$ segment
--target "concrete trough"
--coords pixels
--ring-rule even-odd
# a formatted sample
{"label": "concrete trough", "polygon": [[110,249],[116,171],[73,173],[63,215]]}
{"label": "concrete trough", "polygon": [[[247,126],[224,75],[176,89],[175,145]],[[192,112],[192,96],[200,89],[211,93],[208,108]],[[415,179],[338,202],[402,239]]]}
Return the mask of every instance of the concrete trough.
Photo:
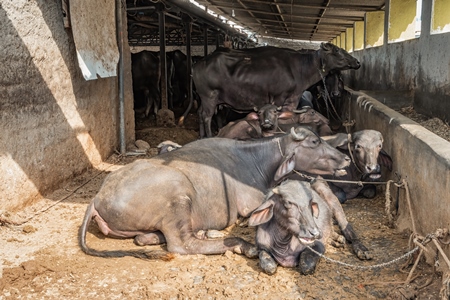
{"label": "concrete trough", "polygon": [[[350,115],[350,120],[356,120],[352,132],[364,129],[372,129],[380,131],[384,138],[383,148],[392,158],[394,163],[392,171],[385,176],[386,180],[391,179],[397,181],[395,173],[400,174],[402,179],[406,179],[409,188],[411,203],[411,209],[416,231],[420,235],[424,236],[430,233],[434,233],[438,228],[450,229],[450,143],[420,125],[383,104],[375,98],[364,93],[351,90],[347,88],[351,95],[345,102],[345,115]],[[401,231],[408,229],[413,230],[405,189],[400,190],[398,215],[396,226]],[[427,261],[431,261],[436,252],[428,253]],[[446,247],[446,255],[450,257],[450,250]],[[390,194],[395,198],[395,192]]]}

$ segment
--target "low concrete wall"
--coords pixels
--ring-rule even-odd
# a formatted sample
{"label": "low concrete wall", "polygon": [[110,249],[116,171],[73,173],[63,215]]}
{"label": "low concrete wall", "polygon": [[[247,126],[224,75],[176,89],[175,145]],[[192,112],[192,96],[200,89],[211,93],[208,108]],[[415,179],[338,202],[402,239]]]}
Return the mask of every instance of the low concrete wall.
{"label": "low concrete wall", "polygon": [[[410,119],[400,114],[381,103],[377,100],[363,93],[350,90],[352,96],[344,107],[350,107],[350,117],[356,121],[354,131],[365,129],[372,129],[380,131],[383,135],[384,139],[383,149],[392,157],[394,164],[390,179],[396,180],[394,173],[396,172],[406,179],[409,187],[412,211],[417,233],[423,235],[435,232],[437,228],[450,228],[450,143],[431,132]],[[399,202],[399,215],[396,223],[399,230],[412,229],[412,224],[404,190],[401,190]],[[450,256],[450,249],[445,252]]]}

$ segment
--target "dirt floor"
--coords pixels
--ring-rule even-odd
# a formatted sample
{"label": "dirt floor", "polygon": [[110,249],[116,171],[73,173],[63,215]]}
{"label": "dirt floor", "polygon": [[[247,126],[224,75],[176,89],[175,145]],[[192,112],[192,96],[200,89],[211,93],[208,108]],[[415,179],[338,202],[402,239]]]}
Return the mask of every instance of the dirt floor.
{"label": "dirt floor", "polygon": [[[99,189],[106,175],[137,158],[113,155],[108,161],[74,179],[64,188],[56,191],[41,201],[14,215],[0,214],[0,273],[0,299],[238,299],[439,299],[441,279],[430,266],[421,261],[413,275],[418,276],[410,285],[402,286],[412,265],[405,264],[407,258],[383,267],[361,269],[394,260],[410,250],[408,233],[400,233],[388,226],[388,220],[384,211],[385,201],[383,190],[374,200],[356,199],[347,201],[343,206],[349,220],[374,257],[371,261],[359,261],[348,246],[341,248],[327,247],[326,254],[331,259],[353,265],[345,266],[322,259],[314,275],[303,276],[295,269],[279,267],[276,274],[269,276],[262,272],[257,259],[249,259],[239,254],[175,256],[172,261],[147,261],[134,258],[107,259],[88,256],[80,250],[77,239],[78,231],[87,205]],[[151,147],[146,157],[157,154],[156,145],[165,140],[172,140],[183,145],[198,138],[196,123],[189,117],[185,128],[148,128],[148,122],[137,123],[137,138],[147,141]],[[87,244],[96,249],[124,249],[137,248],[131,239],[121,240],[104,237],[93,224],[88,231]],[[235,226],[228,234],[242,237],[249,241],[254,241],[254,228]],[[164,245],[147,248],[165,249]],[[429,286],[418,289],[430,280]]]}

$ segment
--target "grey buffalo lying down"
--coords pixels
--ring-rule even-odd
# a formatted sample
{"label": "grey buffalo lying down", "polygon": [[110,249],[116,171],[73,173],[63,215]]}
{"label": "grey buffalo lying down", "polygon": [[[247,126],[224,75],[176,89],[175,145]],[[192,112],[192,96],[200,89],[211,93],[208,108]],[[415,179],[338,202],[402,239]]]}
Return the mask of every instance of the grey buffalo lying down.
{"label": "grey buffalo lying down", "polygon": [[314,272],[319,257],[305,246],[309,246],[321,254],[325,253],[325,245],[332,232],[332,212],[328,205],[311,187],[310,183],[294,180],[287,180],[274,189],[265,202],[253,212],[249,219],[249,226],[257,226],[256,243],[259,250],[260,266],[267,274],[274,274],[278,264],[284,267],[299,267],[302,274],[310,274]]}
{"label": "grey buffalo lying down", "polygon": [[167,258],[167,252],[130,250],[126,251],[99,251],[86,246],[86,235],[88,226],[93,219],[104,235],[119,238],[133,238],[137,245],[152,245],[166,243],[168,252],[183,254],[220,254],[228,250],[245,254],[248,258],[257,256],[256,247],[243,239],[236,237],[213,240],[201,240],[194,234],[201,230],[221,230],[235,223],[239,216],[247,217],[264,202],[267,191],[293,170],[303,171],[314,174],[342,175],[341,170],[349,165],[350,161],[349,157],[324,142],[313,132],[305,128],[297,128],[284,135],[253,141],[242,141],[220,138],[212,138],[195,141],[180,148],[145,160],[138,160],[108,175],[101,188],[88,207],[79,232],[79,242],[82,250],[87,254],[104,257],[115,257],[132,256],[142,258]]}
{"label": "grey buffalo lying down", "polygon": [[[347,174],[337,179],[344,180],[372,182],[380,181],[381,175],[381,166],[385,166],[391,172],[393,163],[390,156],[382,149],[383,137],[379,131],[373,130],[361,130],[352,134],[349,141],[347,134],[340,133],[333,136],[323,137],[327,142],[349,156],[351,150],[354,161],[346,168]],[[330,183],[330,187],[336,195],[342,204],[347,200],[360,196],[367,198],[373,198],[376,194],[376,189],[375,185],[370,185],[360,186],[355,184],[343,183]],[[332,176],[324,176],[327,178],[332,178]]]}

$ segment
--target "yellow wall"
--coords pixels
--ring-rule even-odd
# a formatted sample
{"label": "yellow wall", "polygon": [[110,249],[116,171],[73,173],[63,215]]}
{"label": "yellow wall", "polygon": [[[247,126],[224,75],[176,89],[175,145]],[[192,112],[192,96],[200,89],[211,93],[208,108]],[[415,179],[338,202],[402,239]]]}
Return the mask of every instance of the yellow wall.
{"label": "yellow wall", "polygon": [[382,11],[377,11],[375,12],[370,12],[366,13],[366,48],[372,47],[379,46],[383,45],[384,33],[384,19],[385,13]]}
{"label": "yellow wall", "polygon": [[388,39],[389,42],[397,42],[415,38],[416,0],[391,0],[390,4]]}
{"label": "yellow wall", "polygon": [[336,38],[336,44],[339,48],[341,44],[341,37],[339,34]]}
{"label": "yellow wall", "polygon": [[354,39],[355,37],[354,44],[355,50],[360,50],[364,49],[364,21],[356,21],[354,25]]}
{"label": "yellow wall", "polygon": [[345,48],[348,52],[352,52],[353,50],[353,33],[354,29],[352,28],[347,28],[346,31],[346,44]]}
{"label": "yellow wall", "polygon": [[450,32],[450,1],[448,0],[434,0],[433,5],[432,17],[431,28],[431,33],[433,34],[435,33]]}
{"label": "yellow wall", "polygon": [[345,49],[346,43],[346,33],[344,32],[343,31],[340,35],[341,39],[341,43],[340,47]]}

